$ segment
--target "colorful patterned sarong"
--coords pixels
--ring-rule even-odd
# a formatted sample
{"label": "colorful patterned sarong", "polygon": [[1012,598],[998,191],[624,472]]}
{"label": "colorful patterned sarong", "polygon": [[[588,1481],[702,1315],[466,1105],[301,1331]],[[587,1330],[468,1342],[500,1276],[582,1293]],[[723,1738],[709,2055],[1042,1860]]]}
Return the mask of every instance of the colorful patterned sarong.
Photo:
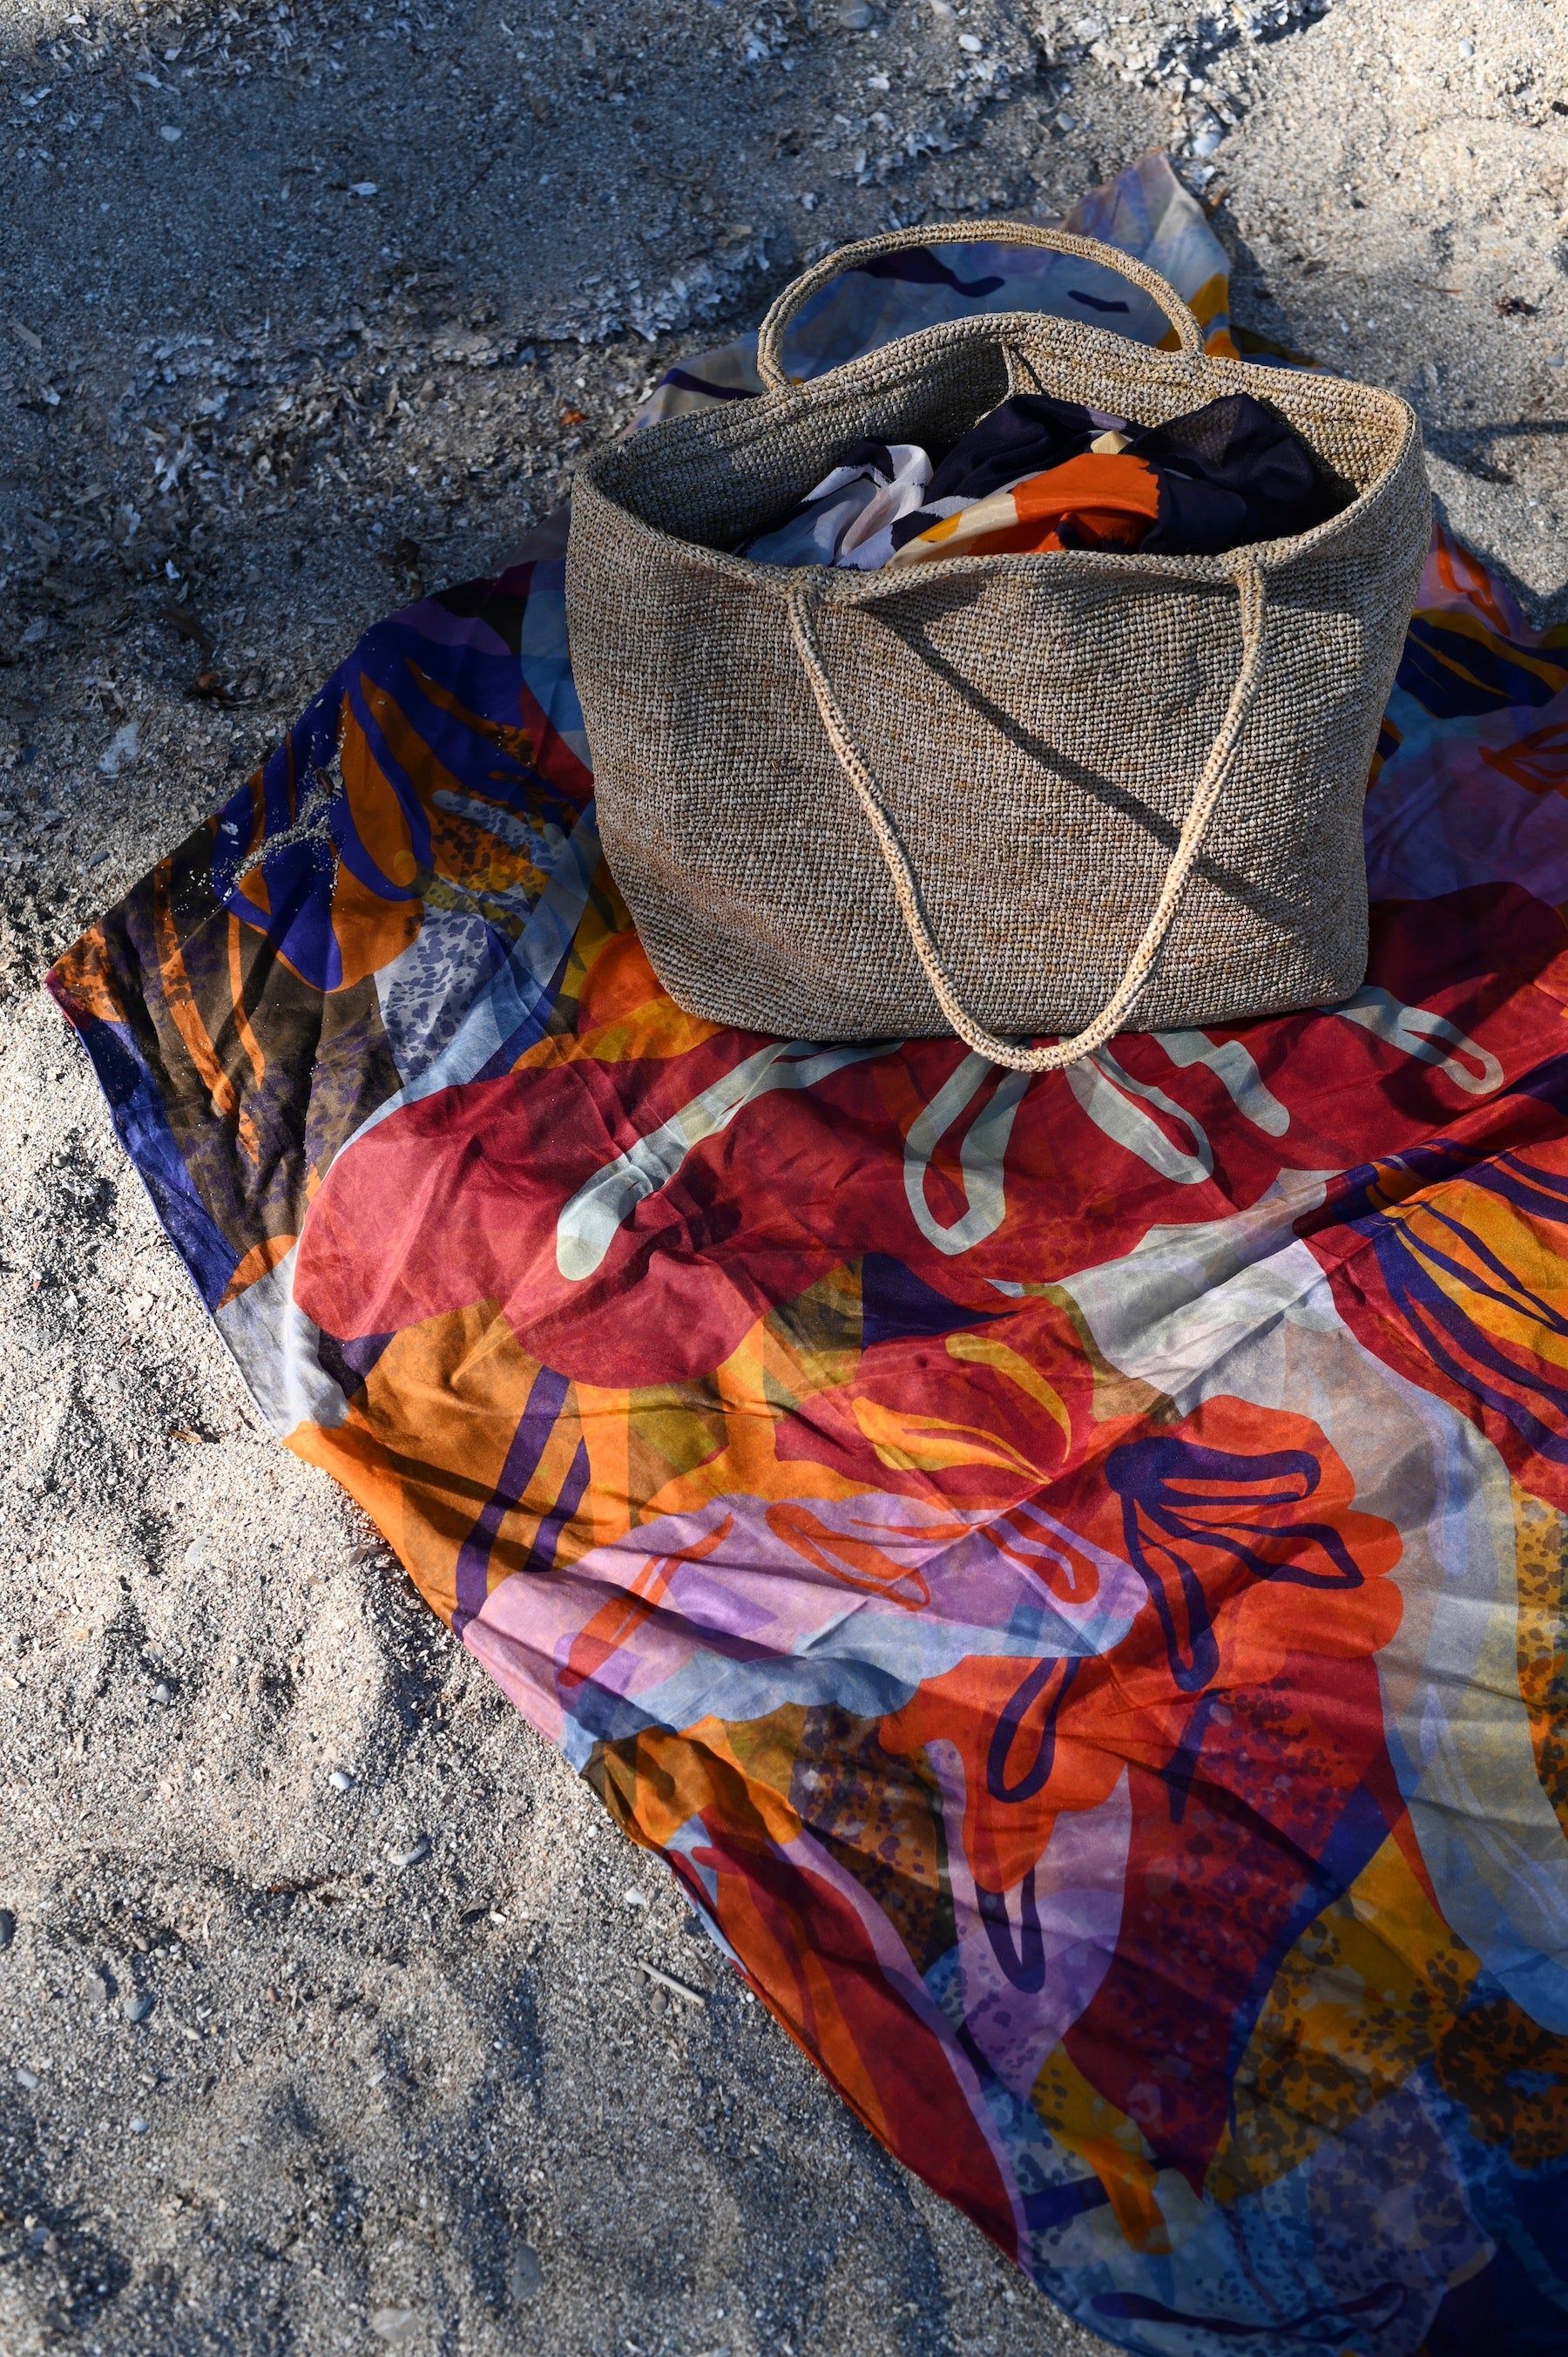
{"label": "colorful patterned sarong", "polygon": [[[1439,533],[1384,730],[1366,820],[1375,910],[1369,979],[1342,1007],[1224,1029],[1125,1038],[1065,1074],[1025,1080],[944,1041],[824,1046],[742,1035],[686,1017],[660,992],[601,859],[565,641],[559,523],[498,579],[444,592],[371,630],[263,768],[61,959],[51,984],[93,1060],[123,1138],[254,1395],[288,1447],[329,1469],[374,1517],[432,1606],[638,1841],[660,1852],[757,1992],[879,2138],[970,2214],[1066,2309],[1113,2342],[1162,2356],[1537,2357],[1568,2347],[1568,642],[1533,635],[1481,566]],[[1142,297],[1047,256],[940,245],[837,283],[799,321],[798,368],[965,308],[1045,305],[1159,336]],[[1146,159],[1077,216],[1165,270],[1227,350],[1221,252],[1160,158]],[[660,412],[756,387],[740,346],[672,373]]]}

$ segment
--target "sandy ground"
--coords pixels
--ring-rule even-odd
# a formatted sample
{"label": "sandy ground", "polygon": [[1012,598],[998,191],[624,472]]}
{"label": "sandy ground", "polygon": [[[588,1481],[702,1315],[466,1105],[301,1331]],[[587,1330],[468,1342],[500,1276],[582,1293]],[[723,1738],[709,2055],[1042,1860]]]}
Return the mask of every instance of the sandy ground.
{"label": "sandy ground", "polygon": [[[666,359],[748,323],[802,257],[874,226],[994,209],[1050,214],[1150,144],[1177,151],[1235,259],[1240,317],[1414,400],[1447,513],[1543,615],[1568,575],[1568,46],[1553,0],[1242,0],[1203,16],[1164,0],[1026,11],[992,0],[407,0],[406,6],[0,0],[0,2352],[418,2351],[786,2357],[1090,2350],[961,2221],[882,2155],[686,1924],[671,1889],[449,1642],[346,1502],[264,1437],[114,1142],[82,1060],[37,986],[44,963],[220,795],[373,617],[429,584],[482,570],[563,493],[575,452],[618,425]],[[661,1992],[648,1962],[699,1994]]]}

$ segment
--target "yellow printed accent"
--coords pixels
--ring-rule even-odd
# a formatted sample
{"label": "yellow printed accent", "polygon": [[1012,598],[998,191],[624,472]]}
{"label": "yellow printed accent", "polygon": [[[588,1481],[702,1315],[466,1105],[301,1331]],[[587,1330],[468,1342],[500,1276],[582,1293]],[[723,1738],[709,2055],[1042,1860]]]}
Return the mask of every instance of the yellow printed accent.
{"label": "yellow printed accent", "polygon": [[1315,1919],[1280,1965],[1235,2075],[1231,2121],[1210,2166],[1205,2190],[1222,2203],[1242,2201],[1299,2169],[1324,2140],[1348,2133],[1434,2055],[1462,2010],[1480,1968],[1477,1961],[1444,1925],[1397,1837],[1387,1838],[1348,1891]]}
{"label": "yellow printed accent", "polygon": [[1568,1369],[1568,1331],[1541,1316],[1541,1308],[1568,1313],[1568,1265],[1538,1227],[1491,1191],[1451,1180],[1430,1194],[1391,1208],[1390,1216],[1425,1273],[1476,1328],[1516,1351]]}
{"label": "yellow printed accent", "polygon": [[1015,1472],[1031,1480],[1038,1479],[1038,1469],[994,1436],[977,1428],[919,1414],[907,1414],[861,1395],[852,1402],[857,1426],[872,1445],[880,1462],[893,1470],[937,1470],[963,1466],[987,1466]]}
{"label": "yellow printed accent", "polygon": [[1031,2090],[1031,2106],[1058,2142],[1076,2153],[1101,2182],[1121,2233],[1134,2250],[1167,2254],[1171,2247],[1169,2233],[1156,2196],[1158,2167],[1139,2127],[1084,2079],[1063,2048],[1058,2046],[1047,2059]]}
{"label": "yellow printed accent", "polygon": [[1228,313],[1230,292],[1228,274],[1219,273],[1206,281],[1190,299],[1188,307],[1203,330],[1206,349],[1211,355],[1234,358],[1239,356],[1237,346],[1228,326],[1216,328],[1212,323]]}
{"label": "yellow printed accent", "polygon": [[988,1365],[1004,1373],[1052,1417],[1070,1443],[1071,1425],[1069,1411],[1054,1386],[1034,1367],[1009,1345],[983,1334],[958,1333],[948,1336],[946,1346],[950,1356],[965,1363]]}
{"label": "yellow printed accent", "polygon": [[1517,1639],[1520,1695],[1528,1716],[1538,1777],[1563,1830],[1568,1836],[1568,1519],[1557,1508],[1513,1485],[1513,1498],[1519,1604]]}
{"label": "yellow printed accent", "polygon": [[[336,1427],[301,1422],[285,1443],[305,1460],[322,1466],[361,1504],[389,1538],[429,1605],[449,1623],[456,1609],[457,1556],[501,1476],[517,1429],[519,1403],[527,1398],[539,1370],[493,1302],[481,1302],[406,1329],[393,1338],[368,1376],[363,1394]],[[574,1390],[569,1393],[521,1498],[502,1518],[488,1559],[489,1588],[524,1564],[541,1522],[554,1508],[584,1434]],[[576,1562],[591,1540],[590,1524],[576,1515],[560,1529],[555,1559],[562,1566]]]}

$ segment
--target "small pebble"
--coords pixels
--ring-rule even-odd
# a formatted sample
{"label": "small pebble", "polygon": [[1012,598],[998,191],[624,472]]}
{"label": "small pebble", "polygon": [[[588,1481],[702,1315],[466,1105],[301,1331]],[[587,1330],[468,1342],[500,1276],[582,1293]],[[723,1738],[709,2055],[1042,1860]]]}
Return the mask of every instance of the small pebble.
{"label": "small pebble", "polygon": [[174,1701],[174,1691],[168,1681],[160,1679],[154,1686],[151,1698],[157,1705],[167,1706]]}
{"label": "small pebble", "polygon": [[179,126],[164,124],[159,127],[160,137],[166,143],[171,145],[176,144],[182,138],[182,132]]}
{"label": "small pebble", "polygon": [[38,2074],[24,2067],[17,2067],[14,2072],[15,2082],[18,2086],[27,2091],[36,2090],[40,2083]]}
{"label": "small pebble", "polygon": [[400,1851],[388,1846],[385,1852],[388,1860],[394,1867],[406,1868],[420,1863],[430,1856],[432,1845],[428,1836],[421,1833],[408,1848]]}
{"label": "small pebble", "polygon": [[972,33],[966,32],[959,36],[959,47],[967,53],[972,55],[980,54],[983,46],[981,38]]}
{"label": "small pebble", "polygon": [[650,1988],[649,2000],[652,2010],[657,2014],[662,2015],[668,2011],[670,2004],[668,1993],[660,1986],[655,1985]]}
{"label": "small pebble", "polygon": [[628,1910],[647,1909],[649,1902],[645,1894],[637,1887],[629,1887],[622,1893],[622,1902]]}
{"label": "small pebble", "polygon": [[129,2123],[130,2132],[134,2135],[144,2135],[149,2132],[149,2123],[142,2116],[134,2116]]}
{"label": "small pebble", "polygon": [[328,1780],[333,1789],[341,1793],[346,1793],[354,1788],[356,1780],[352,1773],[341,1768],[337,1768],[331,1771]]}
{"label": "small pebble", "polygon": [[542,2280],[542,2271],[536,2253],[531,2244],[524,2242],[516,2245],[509,2255],[506,2270],[506,2281],[509,2297],[515,2303],[531,2297],[540,2287]]}
{"label": "small pebble", "polygon": [[406,2309],[388,2307],[371,2311],[369,2320],[371,2330],[384,2341],[395,2346],[408,2345],[419,2331],[419,2319],[414,2311]]}
{"label": "small pebble", "polygon": [[7,1949],[16,1938],[16,1920],[13,1911],[8,1909],[0,1909],[0,1952]]}
{"label": "small pebble", "polygon": [[843,28],[852,31],[865,30],[875,22],[875,12],[868,0],[844,0],[838,11],[838,23]]}
{"label": "small pebble", "polygon": [[360,198],[370,198],[378,194],[377,184],[370,181],[363,181],[350,185],[349,193]]}
{"label": "small pebble", "polygon": [[123,2000],[122,2008],[125,2019],[130,2023],[138,2024],[147,2019],[155,2009],[156,1999],[151,1992],[129,1992]]}
{"label": "small pebble", "polygon": [[103,1970],[91,1970],[87,1978],[87,1993],[91,2001],[101,2007],[106,2004],[114,1992],[110,1977]]}

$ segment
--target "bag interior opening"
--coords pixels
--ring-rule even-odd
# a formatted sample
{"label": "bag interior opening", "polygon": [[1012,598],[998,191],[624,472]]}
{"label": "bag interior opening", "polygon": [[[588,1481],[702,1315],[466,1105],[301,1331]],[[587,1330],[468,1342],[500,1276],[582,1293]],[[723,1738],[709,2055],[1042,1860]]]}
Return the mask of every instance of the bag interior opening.
{"label": "bag interior opening", "polygon": [[[1155,425],[1201,405],[1224,388],[1200,391],[1168,367],[1167,356],[1129,342],[1107,361],[1103,385],[1086,385],[1082,353],[1065,354],[1011,322],[1007,332],[950,344],[940,354],[913,357],[908,369],[878,383],[845,370],[844,382],[782,408],[770,402],[765,417],[749,403],[734,404],[717,416],[682,419],[628,438],[595,468],[600,489],[647,523],[700,546],[726,553],[797,506],[857,439],[922,443],[938,457],[1013,392],[1041,392]],[[1395,404],[1372,404],[1362,388],[1273,368],[1244,388],[1274,407],[1307,443],[1329,483],[1349,501],[1375,487],[1396,461],[1405,436]]]}

